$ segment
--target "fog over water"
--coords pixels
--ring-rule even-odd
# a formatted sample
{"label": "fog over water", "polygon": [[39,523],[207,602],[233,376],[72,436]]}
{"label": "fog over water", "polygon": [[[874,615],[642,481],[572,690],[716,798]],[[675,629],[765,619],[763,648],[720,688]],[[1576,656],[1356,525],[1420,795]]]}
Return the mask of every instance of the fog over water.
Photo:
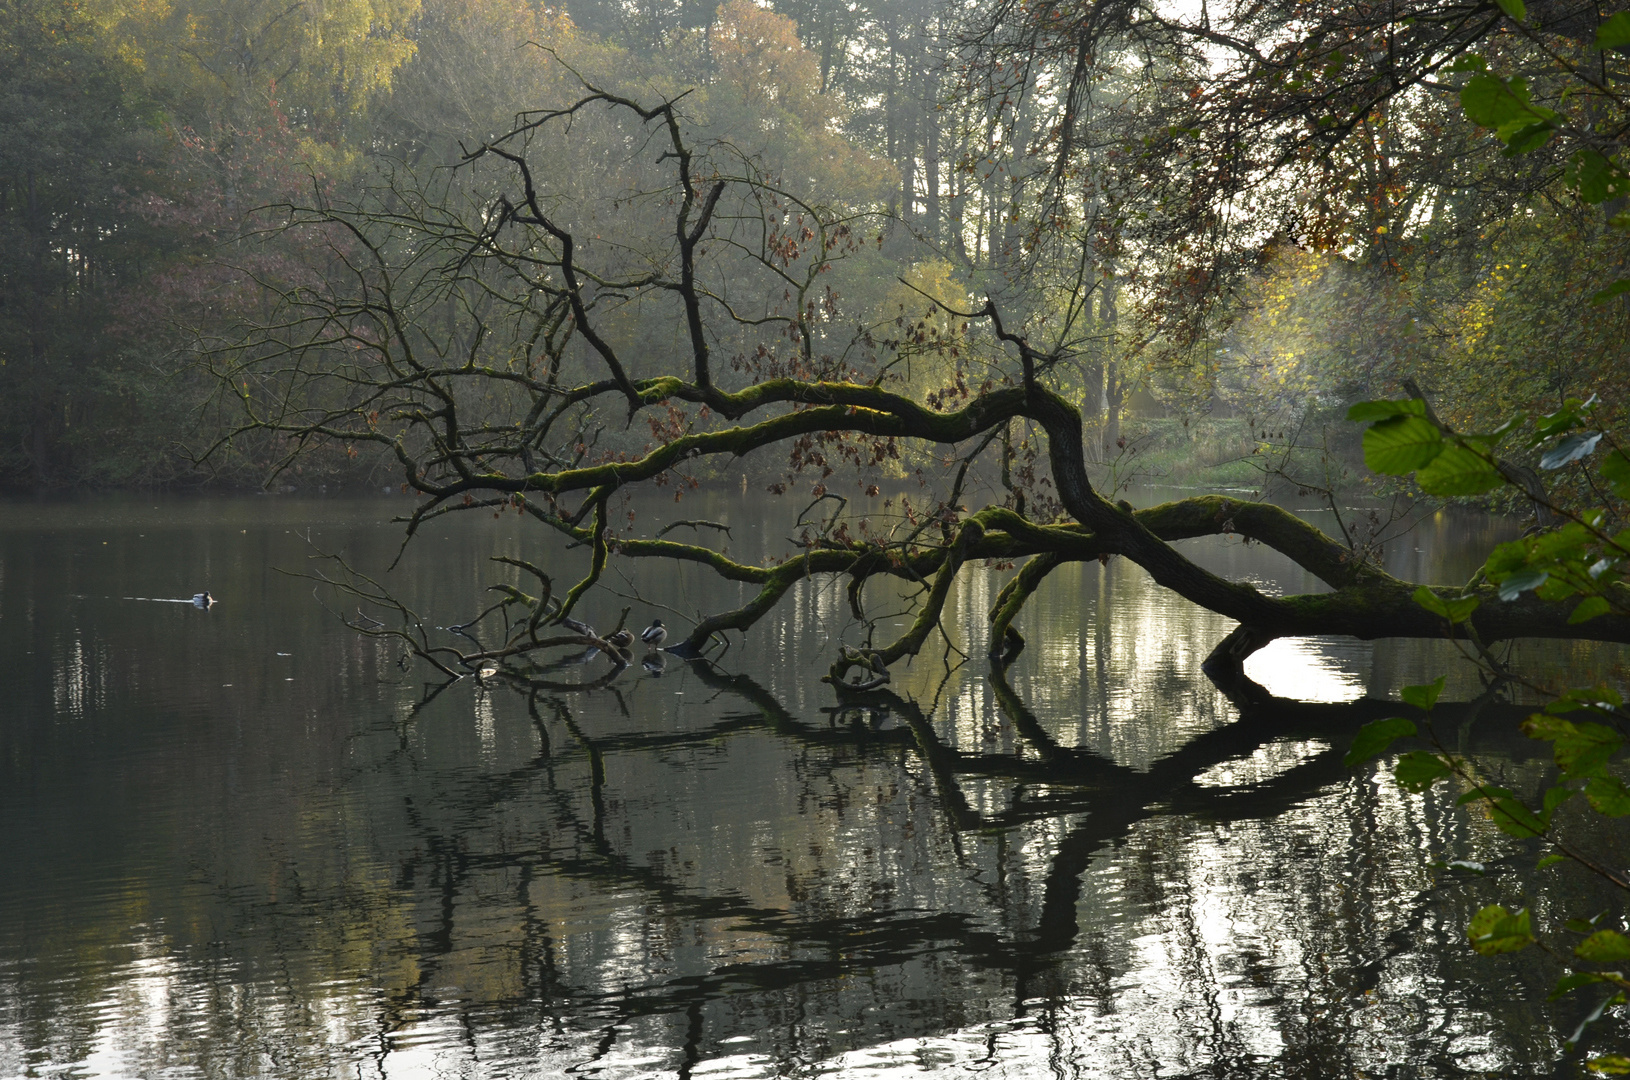
{"label": "fog over water", "polygon": [[[666,657],[587,693],[467,677],[425,700],[433,671],[403,662],[400,644],[348,631],[303,573],[314,550],[341,552],[438,626],[468,620],[511,573],[488,558],[521,554],[569,579],[587,560],[506,514],[436,521],[387,575],[409,499],[100,499],[0,505],[0,822],[0,1076],[717,1077],[1515,1076],[1571,1069],[1556,1047],[1591,1002],[1544,1003],[1555,972],[1540,955],[1484,959],[1462,945],[1466,918],[1485,903],[1512,903],[1536,852],[1451,806],[1457,791],[1404,794],[1379,762],[1351,771],[1340,760],[1359,725],[1384,715],[1399,687],[1449,673],[1445,701],[1470,702],[1483,687],[1446,643],[1285,640],[1254,656],[1248,671],[1273,697],[1230,698],[1199,667],[1232,623],[1160,589],[1124,560],[1061,567],[1019,618],[1029,645],[1003,683],[983,663],[985,615],[1007,571],[969,568],[957,580],[944,624],[967,665],[935,639],[891,685],[898,697],[843,708],[820,680],[840,641],[859,643],[842,581],[808,580],[712,666]],[[674,627],[747,598],[703,569],[620,564],[579,611],[606,631],[626,605],[634,630],[658,615]],[[754,496],[708,494],[639,506],[637,535],[677,516],[727,522],[731,557],[757,562],[784,550],[794,506]],[[1464,581],[1509,523],[1441,515],[1388,549],[1389,569],[1415,581]],[[1543,752],[1515,734],[1518,704],[1451,710],[1439,735],[1494,762],[1513,788],[1540,776]],[[1263,547],[1220,537],[1181,545],[1209,568],[1286,593],[1319,586]],[[1520,649],[1519,660],[1554,672],[1622,658],[1592,645]],[[1555,903],[1594,911],[1591,887],[1560,870]],[[563,684],[604,675],[603,658],[553,674]],[[209,588],[214,609],[170,602]],[[872,611],[906,606],[869,587]],[[1453,859],[1484,863],[1483,876],[1446,868]]]}

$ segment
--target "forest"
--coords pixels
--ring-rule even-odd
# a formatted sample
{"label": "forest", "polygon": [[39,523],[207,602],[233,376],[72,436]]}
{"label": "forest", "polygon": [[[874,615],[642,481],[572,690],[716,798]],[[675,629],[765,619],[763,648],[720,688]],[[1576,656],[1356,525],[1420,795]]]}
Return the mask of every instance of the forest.
{"label": "forest", "polygon": [[[751,182],[760,245],[781,244],[782,297],[714,245],[711,291],[751,294],[752,313],[711,306],[699,314],[733,380],[889,367],[901,393],[941,406],[996,378],[987,323],[951,314],[991,309],[1049,361],[1048,380],[1086,418],[1088,462],[1110,489],[1130,478],[1215,487],[1351,486],[1366,479],[1348,407],[1416,382],[1448,425],[1469,432],[1594,396],[1600,427],[1616,423],[1626,304],[1593,299],[1619,272],[1619,50],[1596,45],[1609,10],[1545,2],[1518,18],[1493,5],[1170,7],[1129,2],[963,5],[920,2],[686,5],[578,3],[562,8],[489,2],[124,4],[8,0],[3,22],[0,187],[0,484],[14,491],[128,485],[401,483],[397,461],[358,445],[262,431],[216,445],[244,419],[221,378],[286,313],[279,305],[345,257],[305,211],[419,228],[447,250],[511,179],[483,145],[517,129],[531,142],[536,183],[604,248],[607,274],[667,259],[652,199],[660,150],[638,160],[647,131],[603,105],[538,122],[597,91],[650,109],[669,105],[703,172]],[[482,326],[481,354],[515,367],[549,356],[563,382],[589,371],[592,342],[572,317],[542,333],[480,312],[435,311],[424,279],[413,317],[450,352]],[[602,338],[632,355],[630,378],[660,372],[688,347],[679,308],[606,279],[585,302],[603,313]],[[1541,111],[1510,121],[1462,103],[1468,87],[1507,80]],[[660,431],[608,420],[589,426],[594,454],[637,454]],[[1037,477],[1035,440],[1015,430],[1001,448],[1004,476]],[[754,459],[754,482],[777,483],[788,462]],[[876,480],[912,475],[925,462],[892,459]],[[803,234],[818,222],[829,259],[816,264]],[[746,194],[729,193],[732,228],[748,228]]]}
{"label": "forest", "polygon": [[[398,562],[457,520],[530,538],[481,555],[482,583],[433,571],[411,580],[315,547],[311,565],[350,671],[432,677],[392,734],[467,690],[487,739],[498,685],[522,698],[539,745],[515,791],[554,768],[549,730],[587,748],[593,858],[608,856],[605,756],[626,736],[577,725],[571,701],[616,726],[661,716],[627,707],[644,607],[668,615],[644,631],[644,673],[750,704],[700,734],[627,734],[627,745],[696,751],[760,721],[824,751],[920,755],[960,837],[1091,811],[1050,872],[1037,956],[1074,939],[1087,861],[1164,805],[1209,805],[1215,772],[1297,736],[1323,785],[1384,754],[1396,794],[1443,793],[1529,862],[1500,879],[1527,891],[1450,917],[1456,943],[1491,958],[1541,944],[1554,993],[1600,1000],[1566,1045],[1627,1001],[1630,924],[1580,910],[1549,869],[1562,862],[1623,909],[1623,645],[1630,643],[1630,443],[1624,436],[1630,333],[1630,9],[1578,0],[1402,0],[1309,5],[1298,0],[678,0],[8,0],[0,3],[0,490],[19,495],[185,490],[399,498]],[[1060,660],[1031,647],[1061,581],[1110,583],[1125,564],[1208,639],[1181,674],[1206,677],[1230,719],[1136,767],[1053,732],[1009,676]],[[1471,701],[1443,701],[1445,678],[1343,705],[1276,697],[1246,670],[1259,653],[1308,640],[1452,647],[1483,688]],[[790,626],[826,603],[798,640],[826,672],[767,688],[728,666],[768,627]],[[1469,579],[1397,555],[1457,511],[1500,515]],[[923,691],[930,669],[945,688],[978,654],[988,729],[977,748]],[[1306,778],[1241,782],[1228,797],[1296,813]],[[1468,733],[1482,715],[1547,761],[1480,753]],[[700,510],[740,493],[758,551]],[[1111,634],[1062,681],[1106,687]],[[786,701],[812,686],[830,726],[805,730]],[[1014,783],[1010,805],[984,808],[964,790],[993,777]],[[1237,571],[1217,551],[1269,555],[1280,578]],[[1090,606],[1084,586],[1054,628],[1079,635]],[[53,674],[58,713],[97,694]],[[458,586],[470,595],[423,610],[408,594]],[[188,600],[122,595],[208,613],[217,600],[206,590]],[[1611,1052],[1588,1062],[1595,1072],[1630,1074],[1630,1058]],[[1534,666],[1511,643],[1537,639],[1555,650]],[[1189,690],[1149,694],[1179,716]],[[1609,674],[1572,687],[1573,662]]]}
{"label": "forest", "polygon": [[[509,587],[527,636],[458,664],[541,650],[539,627],[564,625],[612,560],[684,560],[763,589],[746,607],[699,614],[683,644],[695,653],[747,630],[807,575],[845,576],[866,644],[833,662],[835,683],[860,666],[877,679],[921,650],[962,565],[1022,566],[991,613],[996,655],[1024,647],[1013,618],[1049,572],[1066,562],[1127,556],[1163,586],[1240,624],[1211,658],[1234,665],[1281,636],[1440,637],[1466,622],[1482,646],[1522,636],[1625,640],[1613,527],[1629,461],[1612,437],[1628,283],[1616,280],[1626,187],[1615,66],[1630,43],[1630,13],[1520,5],[1171,10],[1138,4],[772,9],[741,0],[712,9],[258,6],[133,11],[25,4],[7,22],[8,125],[4,476],[17,485],[253,480],[278,491],[376,485],[422,496],[407,531],[448,513],[516,511],[594,551],[589,571],[557,596],[550,573],[526,563],[542,593]],[[1477,497],[1560,531],[1433,600],[1380,568],[1382,551],[1415,520],[1414,497]],[[643,533],[626,501],[641,484],[686,492],[737,481],[810,503],[793,545],[770,565],[742,565],[707,544]],[[1200,535],[1235,536],[1279,550],[1334,591],[1279,597],[1201,569],[1171,543]],[[912,629],[878,647],[863,592],[876,576],[922,586]],[[1260,497],[1285,492],[1321,498],[1337,518],[1335,538]],[[1132,480],[1213,491],[1141,511],[1116,496]]]}

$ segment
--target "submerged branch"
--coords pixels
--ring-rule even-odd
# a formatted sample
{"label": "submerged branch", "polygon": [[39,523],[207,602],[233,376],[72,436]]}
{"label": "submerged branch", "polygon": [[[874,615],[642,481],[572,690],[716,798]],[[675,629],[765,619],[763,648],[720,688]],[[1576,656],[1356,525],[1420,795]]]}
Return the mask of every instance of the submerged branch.
{"label": "submerged branch", "polygon": [[[537,114],[469,156],[498,164],[505,177],[471,221],[428,198],[404,213],[394,195],[373,209],[318,206],[290,213],[291,227],[327,229],[338,272],[317,283],[279,289],[276,309],[222,365],[223,393],[240,399],[251,429],[288,438],[288,455],[324,441],[373,446],[395,458],[409,487],[424,496],[406,531],[446,513],[514,507],[591,549],[590,569],[559,598],[544,567],[512,561],[542,584],[537,598],[505,585],[499,612],[527,609],[519,627],[506,622],[504,648],[468,654],[432,643],[415,613],[398,610],[403,641],[443,671],[546,647],[540,629],[571,617],[614,556],[691,562],[758,591],[740,607],[702,616],[682,644],[692,653],[728,630],[748,631],[804,578],[843,573],[857,613],[866,579],[883,574],[922,585],[911,625],[899,639],[879,649],[836,659],[829,677],[838,683],[857,664],[881,681],[889,665],[916,655],[938,627],[954,581],[970,560],[1027,561],[990,610],[991,650],[1010,659],[1024,644],[1016,620],[1051,570],[1066,562],[1124,556],[1166,589],[1241,624],[1210,660],[1214,667],[1235,665],[1278,636],[1438,637],[1461,631],[1414,603],[1415,588],[1283,508],[1213,494],[1139,510],[1103,497],[1088,477],[1081,412],[1050,380],[1069,356],[1039,347],[989,298],[965,311],[939,306],[964,322],[936,362],[955,378],[956,396],[915,398],[891,367],[914,346],[890,341],[867,363],[813,364],[814,324],[831,319],[803,294],[833,258],[848,222],[744,173],[705,172],[670,100],[652,107],[588,86],[577,104]],[[630,485],[659,480],[703,461],[732,462],[760,448],[829,439],[898,456],[898,441],[957,463],[950,498],[901,542],[851,541],[835,515],[812,540],[770,565],[748,565],[704,546],[663,539],[675,528],[730,530],[716,521],[674,521],[651,540],[618,539],[608,523],[610,499]],[[593,104],[665,143],[640,182],[669,196],[644,266],[625,264],[652,217],[632,214],[619,196],[593,227],[571,221],[528,157],[525,141]],[[737,390],[719,385],[711,354],[720,327],[751,337],[709,275],[736,272],[791,299],[788,266],[740,259],[743,222],[777,235],[792,204],[812,222],[797,312],[776,311],[778,331],[795,342],[802,378],[753,368]],[[1008,467],[1014,421],[1040,432],[1051,482],[1068,520],[1034,520],[1000,505],[967,512],[958,506],[976,459],[1000,438]],[[1630,641],[1630,619],[1609,614],[1581,623],[1530,594],[1505,603],[1485,584],[1465,594],[1482,600],[1468,628],[1484,644],[1521,636]],[[1275,597],[1197,565],[1175,542],[1203,536],[1234,536],[1272,548],[1331,587],[1329,593]],[[691,356],[657,378],[633,378],[647,364],[613,314],[649,300],[681,307]],[[595,412],[624,408],[630,421],[647,409],[655,439],[640,449],[596,450]],[[505,326],[533,327],[548,337],[546,376],[535,371],[533,341],[496,348]],[[357,579],[358,596],[391,607],[378,584]],[[958,350],[978,348],[985,381],[966,379],[974,367]],[[561,381],[567,339],[574,339],[571,383]],[[551,434],[557,422],[578,425],[574,435]]]}

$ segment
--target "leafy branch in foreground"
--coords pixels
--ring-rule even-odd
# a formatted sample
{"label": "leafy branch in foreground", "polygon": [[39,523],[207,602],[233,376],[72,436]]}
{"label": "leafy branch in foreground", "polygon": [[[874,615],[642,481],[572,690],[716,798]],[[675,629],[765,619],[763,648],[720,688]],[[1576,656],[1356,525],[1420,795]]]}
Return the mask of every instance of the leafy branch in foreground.
{"label": "leafy branch in foreground", "polygon": [[[1596,401],[1568,401],[1561,409],[1532,421],[1518,416],[1490,435],[1463,436],[1446,429],[1419,398],[1356,404],[1348,415],[1372,423],[1363,436],[1367,461],[1376,472],[1412,476],[1425,492],[1442,495],[1484,494],[1503,485],[1519,487],[1559,524],[1496,547],[1474,579],[1494,586],[1499,603],[1514,603],[1527,593],[1554,606],[1571,605],[1570,624],[1630,614],[1630,529],[1622,528],[1624,502],[1630,499],[1630,459],[1611,434],[1591,425]],[[1360,730],[1345,761],[1354,766],[1386,752],[1398,738],[1422,737],[1431,747],[1400,754],[1393,771],[1399,787],[1418,794],[1445,780],[1463,789],[1458,804],[1481,806],[1494,826],[1517,840],[1542,842],[1549,851],[1538,860],[1538,868],[1564,861],[1577,865],[1621,892],[1630,893],[1630,877],[1589,853],[1575,839],[1580,823],[1564,829],[1556,815],[1580,795],[1592,814],[1614,819],[1630,816],[1630,789],[1623,780],[1624,698],[1608,684],[1569,689],[1540,685],[1495,662],[1476,632],[1473,615],[1488,597],[1469,593],[1450,597],[1422,588],[1416,602],[1449,622],[1456,645],[1493,680],[1517,682],[1548,701],[1521,725],[1524,735],[1551,744],[1555,774],[1535,797],[1483,780],[1486,770],[1449,749],[1429,721],[1445,680],[1403,689],[1403,701],[1418,710],[1425,731],[1414,718],[1399,716],[1375,721]],[[1583,939],[1561,951],[1537,938],[1530,909],[1488,905],[1467,926],[1468,944],[1485,955],[1515,952],[1538,943],[1571,968],[1557,981],[1552,998],[1600,984],[1610,989],[1566,1042],[1571,1050],[1606,1009],[1626,1002],[1630,981],[1616,966],[1630,961],[1630,937],[1596,919],[1567,919],[1564,930]],[[1498,452],[1502,443],[1521,434],[1543,470],[1583,469],[1592,488],[1605,496],[1602,506],[1578,509],[1550,501]],[[1604,1054],[1587,1063],[1593,1071],[1614,1074],[1630,1073],[1630,1058]]]}

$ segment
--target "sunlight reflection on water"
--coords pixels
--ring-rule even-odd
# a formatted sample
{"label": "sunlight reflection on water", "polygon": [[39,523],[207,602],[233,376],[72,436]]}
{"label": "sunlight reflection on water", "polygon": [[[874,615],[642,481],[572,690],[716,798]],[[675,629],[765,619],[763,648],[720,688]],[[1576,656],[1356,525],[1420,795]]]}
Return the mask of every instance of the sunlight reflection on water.
{"label": "sunlight reflection on water", "polygon": [[[1379,700],[1448,661],[1431,647],[1286,638],[1253,655],[1246,671],[1284,702],[1250,717],[1199,674],[1199,663],[1232,624],[1161,591],[1124,560],[1061,567],[1020,619],[1030,645],[1002,685],[931,651],[899,673],[904,699],[841,711],[819,679],[836,641],[859,642],[841,586],[808,581],[714,672],[671,660],[659,680],[636,668],[602,692],[525,694],[501,680],[463,681],[425,702],[424,672],[398,666],[398,649],[339,629],[303,583],[268,571],[307,558],[299,529],[365,563],[394,555],[396,501],[358,504],[226,500],[169,507],[182,526],[92,506],[0,523],[0,649],[34,657],[0,708],[0,815],[9,829],[0,886],[0,1074],[427,1077],[1352,1076],[1548,1073],[1555,1056],[1542,969],[1489,966],[1460,946],[1466,914],[1516,888],[1517,847],[1490,827],[1390,783],[1383,762],[1356,772],[1339,763],[1357,725],[1391,708]],[[507,519],[422,543],[393,585],[421,610],[463,614],[492,576],[491,555],[538,554]],[[596,598],[594,619],[742,602],[745,591],[686,570],[637,580],[645,599]],[[754,560],[778,545],[773,503],[706,497],[685,511],[734,524],[733,555]],[[1001,571],[969,569],[947,604],[956,646],[977,656]],[[1253,546],[1192,550],[1217,571],[1300,592],[1306,576]],[[195,587],[223,598],[213,611],[106,600]],[[1488,877],[1444,875],[1449,858],[1484,861]],[[1519,755],[1500,765],[1520,784],[1533,768]],[[1478,687],[1463,670],[1450,691],[1468,698]],[[897,601],[878,590],[865,598],[879,615]]]}
{"label": "sunlight reflection on water", "polygon": [[1246,659],[1245,673],[1276,696],[1298,701],[1335,703],[1356,701],[1365,695],[1367,680],[1346,669],[1334,658],[1321,649],[1318,641],[1295,638],[1278,638]]}

